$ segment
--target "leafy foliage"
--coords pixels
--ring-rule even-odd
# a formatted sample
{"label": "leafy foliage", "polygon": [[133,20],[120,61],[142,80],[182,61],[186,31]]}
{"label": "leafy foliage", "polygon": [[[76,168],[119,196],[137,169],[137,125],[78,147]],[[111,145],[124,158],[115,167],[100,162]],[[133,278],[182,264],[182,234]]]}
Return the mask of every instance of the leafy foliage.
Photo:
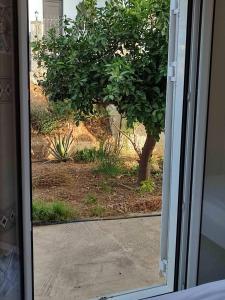
{"label": "leafy foliage", "polygon": [[149,180],[142,181],[140,186],[139,188],[139,192],[142,193],[151,193],[153,192],[155,188],[155,184],[153,180],[151,179],[147,179]]}
{"label": "leafy foliage", "polygon": [[114,104],[120,113],[126,117],[130,127],[136,122],[144,124],[147,131],[157,139],[164,128],[165,98],[167,62],[169,6],[169,0],[109,0],[104,7],[98,8],[95,1],[85,0],[79,6],[78,15],[75,21],[65,18],[62,23],[64,35],[58,35],[56,29],[51,29],[47,36],[33,44],[33,49],[39,64],[47,68],[44,78],[41,83],[47,95],[54,101],[60,100],[71,99],[73,108],[79,112],[80,118],[93,113],[96,104],[106,105]]}
{"label": "leafy foliage", "polygon": [[49,112],[51,113],[52,119],[56,120],[59,122],[65,121],[69,121],[73,122],[76,121],[76,112],[72,107],[72,102],[69,100],[63,100],[65,101],[51,102],[50,101],[49,108]]}
{"label": "leafy foliage", "polygon": [[53,155],[56,160],[61,161],[66,161],[70,159],[72,154],[72,148],[74,140],[72,135],[72,131],[68,134],[66,134],[62,136],[60,134],[51,139],[49,139],[51,144],[50,149],[51,154]]}

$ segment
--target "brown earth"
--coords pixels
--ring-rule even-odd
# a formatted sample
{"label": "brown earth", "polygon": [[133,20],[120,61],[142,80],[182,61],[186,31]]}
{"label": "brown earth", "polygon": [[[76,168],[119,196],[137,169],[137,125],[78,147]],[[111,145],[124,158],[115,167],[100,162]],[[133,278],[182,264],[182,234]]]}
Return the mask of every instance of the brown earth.
{"label": "brown earth", "polygon": [[136,187],[136,176],[124,175],[115,177],[111,177],[93,172],[96,164],[79,164],[71,162],[65,163],[33,163],[33,196],[34,200],[41,200],[49,202],[57,200],[61,200],[68,203],[74,207],[77,218],[128,216],[141,213],[145,214],[161,210],[161,188],[162,182],[160,174],[152,176],[155,183],[155,189],[153,193],[140,193]]}

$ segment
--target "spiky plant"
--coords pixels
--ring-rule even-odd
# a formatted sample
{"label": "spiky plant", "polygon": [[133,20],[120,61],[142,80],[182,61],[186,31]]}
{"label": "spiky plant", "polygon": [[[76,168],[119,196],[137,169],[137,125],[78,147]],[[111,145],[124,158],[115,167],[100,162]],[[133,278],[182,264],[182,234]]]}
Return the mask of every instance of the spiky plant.
{"label": "spiky plant", "polygon": [[51,139],[49,139],[50,143],[50,147],[49,148],[51,153],[57,161],[63,161],[63,162],[67,161],[71,158],[73,145],[74,141],[72,134],[72,130],[69,134],[61,135],[59,134],[55,136]]}

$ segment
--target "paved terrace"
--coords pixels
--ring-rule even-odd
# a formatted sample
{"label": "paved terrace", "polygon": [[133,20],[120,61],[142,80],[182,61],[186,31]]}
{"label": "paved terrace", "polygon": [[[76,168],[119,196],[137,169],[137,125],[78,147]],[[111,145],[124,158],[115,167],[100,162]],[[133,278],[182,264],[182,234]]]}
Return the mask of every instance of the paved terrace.
{"label": "paved terrace", "polygon": [[154,285],[162,283],[163,279],[159,275],[160,231],[160,217],[147,217],[132,219],[84,222],[34,228],[34,252],[35,286],[35,300],[88,300],[122,291]]}

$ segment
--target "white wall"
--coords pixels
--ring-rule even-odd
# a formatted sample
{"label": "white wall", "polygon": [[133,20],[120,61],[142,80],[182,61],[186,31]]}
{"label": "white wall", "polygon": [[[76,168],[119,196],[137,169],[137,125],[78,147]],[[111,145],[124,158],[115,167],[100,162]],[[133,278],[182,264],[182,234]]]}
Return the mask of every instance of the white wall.
{"label": "white wall", "polygon": [[43,19],[43,0],[29,0],[29,19],[30,21],[34,21],[35,19],[35,11],[38,11],[39,15],[38,14],[38,19],[41,20]]}

